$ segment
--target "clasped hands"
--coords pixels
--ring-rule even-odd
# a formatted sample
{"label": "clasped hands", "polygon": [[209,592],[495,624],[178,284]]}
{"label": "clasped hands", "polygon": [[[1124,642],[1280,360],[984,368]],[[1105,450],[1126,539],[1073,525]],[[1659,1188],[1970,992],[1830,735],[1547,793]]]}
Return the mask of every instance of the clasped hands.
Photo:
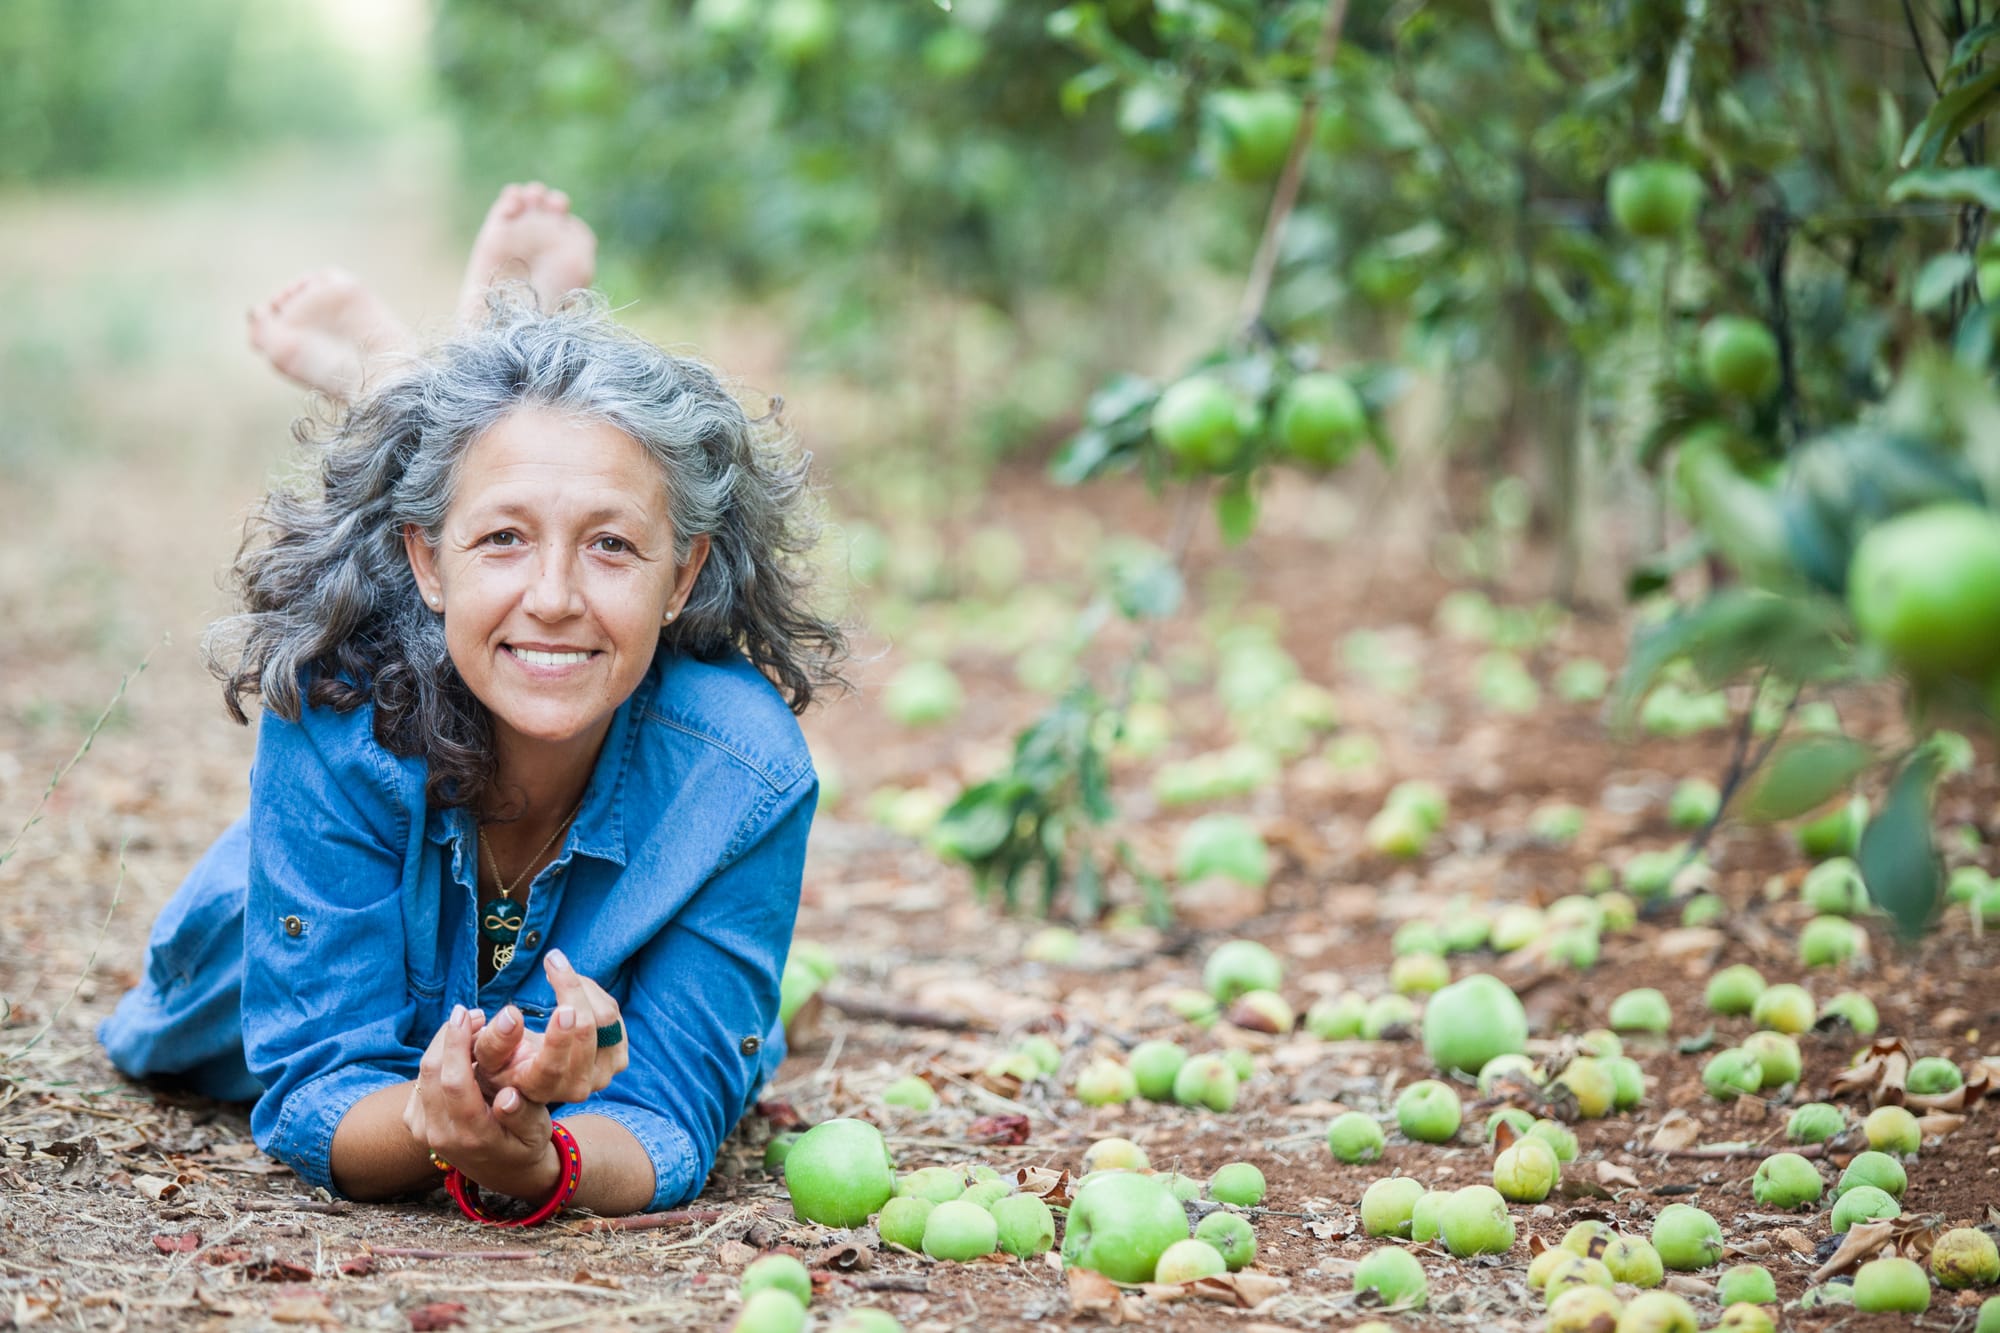
{"label": "clasped hands", "polygon": [[558,1003],[542,1033],[528,1030],[519,1011],[510,1004],[489,1023],[481,1011],[458,1007],[429,1043],[403,1112],[404,1123],[418,1143],[457,1168],[483,1188],[527,1199],[551,1195],[562,1170],[551,1139],[549,1105],[580,1101],[607,1086],[628,1065],[628,1041],[598,1048],[597,1029],[623,1020],[617,1003],[595,982],[575,971],[560,950],[550,949],[542,962]]}

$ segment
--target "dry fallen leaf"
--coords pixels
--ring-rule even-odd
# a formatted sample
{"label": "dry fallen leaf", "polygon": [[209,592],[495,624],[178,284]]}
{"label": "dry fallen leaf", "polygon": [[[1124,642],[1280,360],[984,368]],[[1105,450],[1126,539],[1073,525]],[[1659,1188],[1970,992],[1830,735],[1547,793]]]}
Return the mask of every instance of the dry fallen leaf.
{"label": "dry fallen leaf", "polygon": [[1641,1185],[1638,1177],[1630,1168],[1616,1164],[1607,1160],[1600,1160],[1596,1165],[1596,1177],[1600,1185],[1615,1188],[1637,1188]]}
{"label": "dry fallen leaf", "polygon": [[1698,1141],[1702,1133],[1700,1122],[1678,1109],[1668,1111],[1650,1143],[1648,1151],[1665,1152],[1688,1148]]}
{"label": "dry fallen leaf", "polygon": [[1854,1224],[1832,1256],[1810,1279],[1810,1285],[1818,1285],[1830,1277],[1848,1270],[1874,1254],[1889,1242],[1895,1230],[1895,1224],[1891,1219]]}
{"label": "dry fallen leaf", "polygon": [[430,1303],[410,1311],[408,1317],[412,1333],[427,1333],[454,1328],[463,1323],[466,1315],[466,1305],[448,1300]]}
{"label": "dry fallen leaf", "polygon": [[1126,1299],[1115,1284],[1101,1274],[1081,1268],[1069,1268],[1065,1276],[1072,1312],[1081,1315],[1096,1315],[1115,1325],[1124,1323],[1127,1314]]}

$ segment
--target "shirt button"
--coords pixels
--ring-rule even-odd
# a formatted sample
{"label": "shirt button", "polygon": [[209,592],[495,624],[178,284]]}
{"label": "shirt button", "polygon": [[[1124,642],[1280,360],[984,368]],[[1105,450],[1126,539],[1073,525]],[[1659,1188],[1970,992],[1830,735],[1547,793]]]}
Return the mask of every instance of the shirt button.
{"label": "shirt button", "polygon": [[296,915],[288,915],[282,919],[282,926],[286,934],[291,937],[299,937],[304,933],[305,927],[304,921]]}
{"label": "shirt button", "polygon": [[529,931],[524,938],[524,944],[531,949],[539,945],[541,937],[539,931]]}
{"label": "shirt button", "polygon": [[761,1048],[763,1039],[754,1035],[743,1037],[740,1046],[740,1050],[743,1055],[748,1056],[756,1054]]}

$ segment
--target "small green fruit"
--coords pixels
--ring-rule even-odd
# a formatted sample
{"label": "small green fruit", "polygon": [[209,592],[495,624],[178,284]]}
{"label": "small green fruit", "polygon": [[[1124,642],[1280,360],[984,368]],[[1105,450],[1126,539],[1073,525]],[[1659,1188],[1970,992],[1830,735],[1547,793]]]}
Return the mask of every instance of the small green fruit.
{"label": "small green fruit", "polygon": [[1920,1096],[1939,1096],[1955,1091],[1963,1085],[1963,1076],[1957,1066],[1947,1059],[1933,1056],[1920,1058],[1912,1063],[1905,1078],[1905,1088],[1909,1093]]}
{"label": "small green fruit", "polygon": [[798,1133],[784,1132],[773,1136],[766,1146],[763,1159],[763,1164],[766,1171],[774,1174],[781,1170],[791,1149],[802,1136]]}
{"label": "small green fruit", "polygon": [[1753,402],[1763,402],[1777,387],[1780,375],[1778,342],[1769,328],[1760,321],[1739,316],[1723,315],[1712,318],[1700,333],[1699,359],[1705,379],[1720,394]]}
{"label": "small green fruit", "polygon": [[1191,1238],[1174,1242],[1157,1261],[1153,1282],[1173,1284],[1189,1282],[1220,1275],[1227,1271],[1226,1262],[1218,1249],[1202,1240]]}
{"label": "small green fruit", "polygon": [[1822,1008],[1822,1019],[1838,1017],[1858,1036],[1864,1038],[1872,1036],[1879,1028],[1879,1017],[1875,1006],[1869,998],[1856,991],[1846,991],[1835,996]]}
{"label": "small green fruit", "polygon": [[1665,239],[1683,234],[1692,223],[1705,191],[1700,176],[1690,168],[1674,161],[1655,159],[1626,164],[1613,171],[1608,181],[1607,200],[1614,221],[1626,234],[1643,239]]}
{"label": "small green fruit", "polygon": [[1760,1305],[1740,1302],[1726,1307],[1716,1326],[1717,1333],[1776,1333],[1776,1326],[1769,1312]]}
{"label": "small green fruit", "polygon": [[1150,418],[1152,433],[1163,449],[1189,471],[1222,470],[1232,463],[1242,447],[1240,404],[1236,394],[1216,378],[1198,374],[1169,386],[1158,398]]}
{"label": "small green fruit", "polygon": [[1482,1096],[1493,1096],[1497,1087],[1504,1082],[1539,1089],[1543,1082],[1542,1072],[1526,1054],[1513,1053],[1498,1055],[1486,1062],[1478,1071],[1477,1086]]}
{"label": "small green fruit", "polygon": [[1643,1237],[1615,1236],[1606,1245],[1600,1257],[1615,1280],[1644,1289],[1659,1286],[1664,1279],[1664,1264],[1655,1246]]}
{"label": "small green fruit", "polygon": [[1329,1127],[1327,1137],[1330,1151],[1337,1160],[1350,1165],[1367,1163],[1379,1160],[1385,1147],[1385,1136],[1375,1120],[1362,1112],[1348,1111],[1334,1118]]}
{"label": "small green fruit", "polygon": [[1451,967],[1442,957],[1431,954],[1411,954],[1393,959],[1390,971],[1390,984],[1395,993],[1412,996],[1432,994],[1450,983]]}
{"label": "small green fruit", "polygon": [[831,1227],[857,1227],[886,1203],[895,1191],[893,1165],[881,1133],[876,1127],[856,1119],[836,1119],[816,1125],[801,1137],[785,1158],[785,1182],[797,1217]]}
{"label": "small green fruit", "polygon": [[1462,1105],[1458,1096],[1448,1085],[1432,1078],[1410,1084],[1398,1097],[1395,1108],[1398,1126],[1406,1136],[1414,1141],[1429,1143],[1446,1143],[1456,1136],[1462,1122]]}
{"label": "small green fruit", "polygon": [[1074,1092],[1080,1101],[1089,1106],[1122,1105],[1138,1095],[1136,1082],[1130,1070],[1113,1059],[1101,1058],[1094,1061],[1077,1076]]}
{"label": "small green fruit", "polygon": [[1285,162],[1301,122],[1302,108],[1297,98],[1281,89],[1226,90],[1211,93],[1204,106],[1216,138],[1217,157],[1225,173],[1235,180],[1249,182],[1267,180],[1277,175]]}
{"label": "small green fruit", "polygon": [[1492,1175],[1494,1187],[1507,1201],[1521,1203],[1539,1203],[1548,1196],[1560,1179],[1559,1163],[1552,1148],[1542,1140],[1526,1135],[1496,1156]]}
{"label": "small green fruit", "polygon": [[1845,1127],[1845,1119],[1839,1108],[1826,1103],[1807,1103],[1796,1108],[1787,1121],[1787,1139],[1794,1144],[1822,1143],[1842,1132]]}
{"label": "small green fruit", "polygon": [[1150,1161],[1144,1149],[1130,1139],[1113,1136],[1093,1142],[1085,1151],[1082,1162],[1085,1173],[1104,1170],[1143,1171],[1150,1169]]}
{"label": "small green fruit", "polygon": [[1847,1232],[1856,1222],[1898,1218],[1902,1215],[1898,1202],[1886,1192],[1873,1186],[1861,1185],[1846,1190],[1840,1194],[1832,1210],[1829,1228],[1836,1234]]}
{"label": "small green fruit", "polygon": [[968,1185],[960,1197],[963,1201],[970,1202],[992,1211],[997,1202],[1010,1194],[1010,1185],[1000,1181],[982,1181]]}
{"label": "small green fruit", "polygon": [[908,1076],[894,1081],[881,1093],[881,1099],[885,1104],[926,1113],[937,1106],[936,1092],[930,1083],[920,1077]]}
{"label": "small green fruit", "polygon": [[1214,813],[1198,817],[1181,833],[1176,852],[1176,877],[1186,883],[1218,875],[1249,887],[1262,887],[1268,880],[1271,870],[1269,849],[1255,826],[1238,814]]}
{"label": "small green fruit", "polygon": [[1923,1313],[1929,1309],[1931,1297],[1930,1281],[1923,1268],[1914,1261],[1899,1257],[1885,1257],[1865,1262],[1856,1273],[1854,1281],[1854,1302],[1857,1310],[1866,1313],[1877,1312]]}
{"label": "small green fruit", "polygon": [[1368,1295],[1381,1305],[1402,1309],[1421,1309],[1427,1303],[1427,1281],[1422,1265],[1412,1253],[1398,1246],[1389,1245],[1376,1248],[1357,1265],[1354,1275],[1354,1288],[1357,1296]]}
{"label": "small green fruit", "polygon": [[1237,1078],[1239,1084],[1248,1082],[1255,1075],[1255,1064],[1250,1052],[1242,1048],[1233,1047],[1225,1049],[1222,1053],[1223,1058]]}
{"label": "small green fruit", "polygon": [[1940,1287],[1950,1290],[1992,1285],[2000,1281],[2000,1250],[1994,1240],[1978,1229],[1962,1227],[1948,1230],[1936,1240],[1931,1253],[1931,1267]]}
{"label": "small green fruit", "polygon": [[1618,1321],[1615,1333],[1696,1333],[1699,1327],[1693,1308],[1684,1298],[1669,1292],[1648,1290],[1634,1298],[1625,1308]]}
{"label": "small green fruit", "polygon": [[1289,456],[1314,466],[1333,467],[1344,461],[1368,432],[1367,414],[1361,397],[1347,381],[1338,375],[1315,371],[1298,377],[1281,394],[1273,420],[1275,437]]}
{"label": "small green fruit", "polygon": [[1711,978],[1706,989],[1705,998],[1707,1005],[1712,1012],[1722,1015],[1738,1015],[1749,1014],[1766,986],[1764,978],[1755,968],[1745,964],[1736,964],[1722,969]]}
{"label": "small green fruit", "polygon": [[1639,1032],[1662,1034],[1669,1030],[1672,1019],[1671,1009],[1663,993],[1653,988],[1640,988],[1623,992],[1612,1002],[1609,1012],[1609,1021],[1612,1028],[1620,1032]]}
{"label": "small green fruit", "polygon": [[1495,1143],[1500,1127],[1504,1124],[1512,1127],[1515,1138],[1526,1134],[1536,1122],[1532,1114],[1524,1109],[1509,1106],[1499,1108],[1488,1117],[1485,1128],[1485,1142]]}
{"label": "small green fruit", "polygon": [[787,1291],[803,1306],[811,1303],[812,1287],[809,1272],[799,1260],[789,1255],[769,1254],[752,1261],[745,1269],[740,1282],[740,1293],[746,1301],[757,1292],[769,1289]]}
{"label": "small green fruit", "polygon": [[1764,1030],[1753,1033],[1746,1037],[1740,1048],[1757,1060],[1761,1073],[1761,1086],[1766,1089],[1777,1088],[1797,1082],[1802,1072],[1802,1057],[1796,1041],[1785,1034]]}
{"label": "small green fruit", "polygon": [[1211,954],[1204,967],[1203,975],[1204,987],[1220,1002],[1225,1003],[1250,990],[1279,991],[1283,977],[1283,965],[1272,951],[1258,942],[1238,939],[1224,943]]}
{"label": "small green fruit", "polygon": [[1396,930],[1391,940],[1391,953],[1395,958],[1416,954],[1429,954],[1441,956],[1445,953],[1444,941],[1438,929],[1428,921],[1412,920],[1405,923]]}
{"label": "small green fruit", "polygon": [[903,1196],[890,1199],[883,1207],[876,1221],[877,1231],[884,1244],[899,1246],[914,1252],[921,1251],[924,1229],[930,1214],[938,1205],[932,1200],[917,1196]]}
{"label": "small green fruit", "polygon": [[1557,1247],[1572,1253],[1586,1257],[1600,1257],[1616,1235],[1607,1223],[1593,1219],[1587,1219],[1575,1223],[1567,1229]]}
{"label": "small green fruit", "polygon": [[1159,1259],[1173,1242],[1190,1237],[1185,1209],[1156,1177],[1117,1172],[1092,1179],[1076,1191],[1069,1212],[1062,1249],[1064,1265],[1096,1271],[1115,1282],[1131,1284],[1152,1280]]}
{"label": "small green fruit", "polygon": [[1129,1057],[1129,1065],[1138,1093],[1149,1101],[1172,1101],[1175,1080],[1187,1058],[1186,1050],[1177,1044],[1161,1040],[1147,1040],[1134,1047]]}
{"label": "small green fruit", "polygon": [[1515,993],[1496,977],[1476,973],[1434,993],[1424,1011],[1423,1028],[1425,1051],[1442,1071],[1475,1073],[1497,1055],[1525,1052],[1527,1032],[1526,1013]]}
{"label": "small green fruit", "polygon": [[1547,1119],[1540,1119],[1535,1121],[1528,1131],[1529,1135],[1549,1144],[1559,1163],[1567,1163],[1575,1160],[1580,1148],[1575,1134],[1559,1122]]}
{"label": "small green fruit", "polygon": [[1614,1108],[1617,1095],[1617,1084],[1612,1074],[1601,1061],[1593,1057],[1583,1056],[1572,1060],[1555,1081],[1558,1086],[1568,1088],[1577,1101],[1579,1115],[1586,1119],[1602,1118]]}
{"label": "small green fruit", "polygon": [[1824,916],[1811,919],[1801,931],[1798,948],[1801,961],[1807,967],[1837,966],[1847,962],[1863,949],[1866,939],[1865,933],[1851,921],[1841,916]]}
{"label": "small green fruit", "polygon": [[1613,1333],[1624,1308],[1623,1304],[1614,1293],[1595,1286],[1581,1286],[1563,1291],[1548,1308],[1547,1333]]}
{"label": "small green fruit", "polygon": [[1391,993],[1379,996],[1368,1003],[1363,1014],[1361,1036],[1368,1040],[1381,1040],[1406,1034],[1417,1023],[1417,1010],[1409,998],[1401,994]]}
{"label": "small green fruit", "polygon": [[1797,1035],[1811,1029],[1815,1010],[1810,994],[1802,987],[1788,982],[1767,987],[1752,1006],[1752,1019],[1758,1026],[1790,1035]]}
{"label": "small green fruit", "polygon": [[1213,1053],[1192,1056],[1182,1065],[1174,1080],[1173,1099],[1183,1106],[1206,1108],[1217,1113],[1226,1113],[1234,1108],[1237,1097],[1239,1080],[1227,1060]]}
{"label": "small green fruit", "polygon": [[1253,1164],[1245,1162],[1234,1162],[1219,1168],[1211,1177],[1208,1184],[1209,1197],[1216,1201],[1242,1207],[1254,1207],[1261,1203],[1266,1193],[1266,1181],[1260,1169]]}
{"label": "small green fruit", "polygon": [[1668,810],[1669,820],[1673,827],[1684,830],[1698,829],[1712,819],[1720,805],[1720,792],[1715,784],[1705,779],[1686,779],[1676,786],[1670,798]]}
{"label": "small green fruit", "polygon": [[1984,1299],[1979,1308],[1974,1333],[2000,1333],[2000,1296]]}
{"label": "small green fruit", "polygon": [[1581,1287],[1596,1287],[1607,1291],[1614,1287],[1615,1280],[1607,1268],[1600,1260],[1555,1250],[1561,1257],[1547,1274],[1544,1283],[1545,1303],[1552,1305],[1564,1292]]}
{"label": "small green fruit", "polygon": [[1228,1271],[1235,1272],[1254,1262],[1257,1248],[1254,1230],[1248,1220],[1239,1215],[1218,1210],[1203,1218],[1196,1227],[1195,1238],[1216,1248],[1223,1258]]}
{"label": "small green fruit", "polygon": [[1639,1105],[1644,1100],[1644,1075],[1636,1061],[1622,1056],[1602,1061],[1603,1065],[1612,1074],[1615,1086],[1614,1109],[1625,1110]]}
{"label": "small green fruit", "polygon": [[1801,886],[1801,898],[1812,911],[1822,915],[1855,916],[1867,911],[1871,902],[1857,864],[1847,856],[1836,856],[1821,862],[1808,872]]}
{"label": "small green fruit", "polygon": [[1227,1012],[1227,1019],[1237,1027],[1271,1035],[1285,1035],[1295,1027],[1295,1014],[1288,1002],[1276,992],[1265,990],[1252,990],[1244,993],[1231,1003]]}
{"label": "small green fruit", "polygon": [[1410,1237],[1414,1209],[1426,1193],[1425,1187],[1413,1178],[1400,1176],[1379,1179],[1370,1184],[1362,1196],[1359,1210],[1364,1232],[1370,1238],[1397,1236]]}
{"label": "small green fruit", "polygon": [[1651,1234],[1652,1243],[1665,1267],[1677,1271],[1692,1271],[1713,1265],[1721,1258],[1723,1242],[1720,1226],[1710,1214],[1691,1205],[1670,1204],[1656,1217]]}
{"label": "small green fruit", "polygon": [[1419,1198],[1411,1213],[1409,1238],[1415,1243],[1421,1244],[1437,1239],[1442,1233],[1442,1217],[1444,1205],[1449,1201],[1451,1191],[1429,1190]]}
{"label": "small green fruit", "polygon": [[1763,1159],[1753,1176],[1752,1193],[1757,1203],[1778,1208],[1792,1208],[1809,1203],[1817,1203],[1823,1191],[1823,1181],[1813,1163],[1799,1154],[1786,1152]]}
{"label": "small green fruit", "polygon": [[1864,1134],[1871,1147],[1883,1152],[1905,1155],[1915,1154],[1921,1149],[1922,1130],[1916,1116],[1902,1106],[1881,1106],[1870,1112],[1864,1123]]}
{"label": "small green fruit", "polygon": [[735,1333],[802,1333],[806,1323],[806,1308],[791,1291],[773,1288],[757,1292],[745,1300],[732,1327]]}
{"label": "small green fruit", "polygon": [[1322,1040],[1346,1040],[1358,1037],[1367,1005],[1365,999],[1356,993],[1349,992],[1339,997],[1323,997],[1312,1004],[1305,1015],[1304,1026],[1308,1033]]}
{"label": "small green fruit", "polygon": [[940,1203],[961,1197],[965,1189],[965,1182],[962,1173],[954,1168],[934,1166],[907,1172],[898,1179],[895,1188],[895,1197],[917,1197]]}
{"label": "small green fruit", "polygon": [[1907,1190],[1907,1175],[1903,1166],[1895,1157],[1877,1149],[1855,1154],[1842,1173],[1835,1190],[1836,1199],[1857,1187],[1874,1187],[1899,1200]]}
{"label": "small green fruit", "polygon": [[1512,1248],[1515,1238],[1515,1224],[1501,1195],[1491,1187],[1474,1185],[1453,1192],[1440,1207],[1438,1222],[1447,1247],[1454,1257],[1464,1258],[1475,1254],[1504,1253]]}
{"label": "small green fruit", "polygon": [[1512,953],[1524,948],[1542,937],[1546,926],[1544,915],[1540,910],[1521,904],[1515,904],[1504,908],[1495,916],[1489,931],[1489,941],[1495,952]]}
{"label": "small green fruit", "polygon": [[976,1204],[959,1199],[938,1204],[927,1219],[922,1246],[924,1254],[934,1259],[964,1262],[993,1253],[999,1244],[997,1223],[992,1213]]}
{"label": "small green fruit", "polygon": [[1193,1178],[1177,1172],[1161,1175],[1177,1200],[1187,1203],[1200,1199],[1203,1191],[1202,1182]]}

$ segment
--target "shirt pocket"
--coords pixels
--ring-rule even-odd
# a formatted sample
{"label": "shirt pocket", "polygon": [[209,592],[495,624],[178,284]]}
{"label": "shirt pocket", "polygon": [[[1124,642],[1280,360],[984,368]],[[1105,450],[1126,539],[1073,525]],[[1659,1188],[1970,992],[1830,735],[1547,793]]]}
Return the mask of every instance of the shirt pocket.
{"label": "shirt pocket", "polygon": [[235,951],[219,951],[216,944],[230,933],[241,939],[248,888],[249,830],[247,818],[232,823],[194,867],[158,916],[150,933],[147,971],[154,988],[164,993],[192,982],[209,967],[230,965],[237,957]]}

